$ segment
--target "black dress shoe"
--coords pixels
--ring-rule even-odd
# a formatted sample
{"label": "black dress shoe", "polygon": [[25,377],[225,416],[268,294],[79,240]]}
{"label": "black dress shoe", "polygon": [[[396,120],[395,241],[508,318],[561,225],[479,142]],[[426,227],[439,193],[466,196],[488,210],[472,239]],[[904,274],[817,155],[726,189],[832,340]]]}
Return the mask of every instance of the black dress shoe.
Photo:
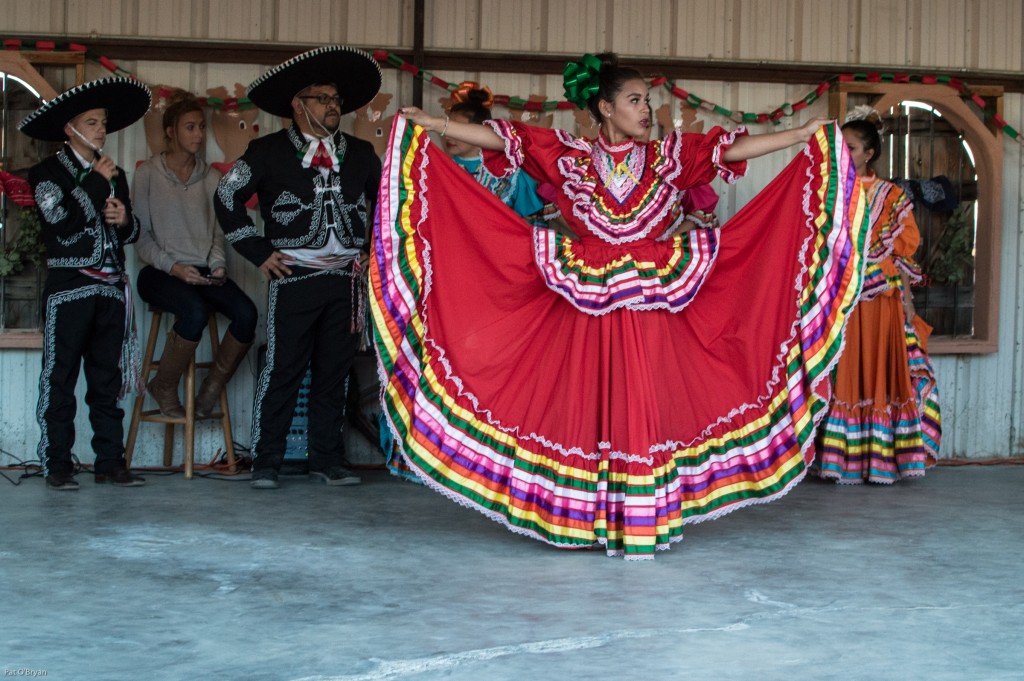
{"label": "black dress shoe", "polygon": [[132,474],[125,466],[120,466],[109,470],[103,473],[96,473],[94,477],[96,483],[109,483],[115,486],[124,487],[132,487],[145,485],[145,478]]}
{"label": "black dress shoe", "polygon": [[61,491],[77,491],[79,488],[79,483],[69,474],[51,474],[46,476],[46,488]]}

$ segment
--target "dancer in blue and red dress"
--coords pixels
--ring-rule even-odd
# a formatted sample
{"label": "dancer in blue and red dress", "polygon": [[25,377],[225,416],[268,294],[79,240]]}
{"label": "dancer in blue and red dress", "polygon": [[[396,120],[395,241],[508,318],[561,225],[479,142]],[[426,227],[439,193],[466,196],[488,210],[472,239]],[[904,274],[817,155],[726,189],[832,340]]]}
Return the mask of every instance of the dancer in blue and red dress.
{"label": "dancer in blue and red dress", "polygon": [[[704,136],[674,131],[662,139],[641,143],[652,121],[647,86],[637,70],[619,66],[614,55],[588,56],[566,68],[567,96],[602,122],[597,141],[505,120],[470,126],[407,107],[396,120],[385,162],[371,265],[372,310],[387,419],[411,468],[430,487],[524,534],[567,549],[603,545],[609,554],[644,559],[682,539],[683,525],[782,496],[802,478],[813,455],[814,429],[829,400],[828,374],[840,350],[842,325],[859,289],[864,228],[859,186],[837,127],[815,120],[797,129],[753,137],[716,128]],[[538,181],[555,187],[558,207],[578,239],[526,224],[429,142],[430,130],[482,147],[490,172],[500,176],[521,168]],[[745,159],[801,143],[803,151],[751,204],[720,228],[681,230],[681,192],[721,176],[732,182],[745,172]]]}

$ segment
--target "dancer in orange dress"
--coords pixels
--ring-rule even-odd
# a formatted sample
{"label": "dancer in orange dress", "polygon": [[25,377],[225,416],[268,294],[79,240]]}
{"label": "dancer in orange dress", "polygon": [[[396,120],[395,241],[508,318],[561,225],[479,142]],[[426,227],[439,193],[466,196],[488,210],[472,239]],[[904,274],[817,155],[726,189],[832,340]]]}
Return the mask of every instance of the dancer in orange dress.
{"label": "dancer in orange dress", "polygon": [[871,227],[864,282],[858,303],[848,322],[845,349],[837,368],[834,399],[819,435],[818,474],[841,483],[892,483],[902,478],[924,476],[926,467],[935,464],[941,437],[941,419],[935,375],[925,350],[931,327],[915,313],[911,284],[921,281],[921,271],[913,258],[921,239],[908,197],[897,185],[877,177],[871,166],[881,153],[880,118],[872,111],[867,117],[850,119],[841,127],[864,189]]}
{"label": "dancer in orange dress", "polygon": [[[705,135],[670,132],[665,138],[642,143],[652,122],[647,85],[637,70],[619,65],[614,55],[590,56],[567,66],[566,96],[602,121],[598,140],[510,121],[464,124],[407,107],[396,120],[385,161],[370,269],[371,302],[385,416],[411,469],[431,488],[519,532],[562,548],[604,547],[608,554],[644,559],[682,539],[683,525],[782,496],[802,479],[813,456],[814,428],[829,402],[829,374],[840,349],[842,325],[859,289],[864,232],[855,175],[837,127],[816,119],[797,129],[757,136],[717,128]],[[524,222],[430,142],[428,130],[482,147],[489,171],[501,177],[521,168],[540,183],[555,188],[555,200],[576,238]],[[721,176],[732,182],[745,172],[745,159],[794,145],[804,145],[795,160],[746,208],[720,227],[681,230],[683,192]]]}

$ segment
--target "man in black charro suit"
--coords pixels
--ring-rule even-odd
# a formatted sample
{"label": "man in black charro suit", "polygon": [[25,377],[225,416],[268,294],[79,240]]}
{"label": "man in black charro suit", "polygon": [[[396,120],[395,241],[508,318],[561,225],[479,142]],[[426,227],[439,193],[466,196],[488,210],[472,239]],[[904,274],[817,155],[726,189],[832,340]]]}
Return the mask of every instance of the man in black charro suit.
{"label": "man in black charro suit", "polygon": [[[216,214],[230,244],[257,266],[269,280],[267,362],[257,384],[252,431],[253,471],[252,488],[276,489],[290,424],[307,366],[311,369],[308,421],[310,475],[332,485],[358,484],[361,480],[345,467],[342,427],[344,422],[348,373],[358,350],[363,320],[362,265],[368,247],[367,228],[375,206],[382,165],[371,144],[338,131],[341,116],[368,103],[380,88],[381,72],[370,54],[338,45],[306,52],[268,71],[249,86],[248,98],[266,112],[294,121],[289,128],[254,140],[220,183],[215,200]],[[248,216],[243,203],[256,192],[264,225],[262,235]]]}
{"label": "man in black charro suit", "polygon": [[124,458],[123,411],[117,402],[128,390],[141,385],[123,246],[136,240],[140,225],[132,213],[126,173],[101,151],[108,134],[129,126],[148,110],[151,94],[144,84],[128,78],[105,78],[74,87],[40,106],[19,124],[19,130],[36,139],[67,142],[57,153],[30,169],[29,179],[40,214],[48,267],[40,392],[37,415],[41,430],[39,450],[48,489],[77,491],[72,454],[75,438],[74,420],[76,411],[75,387],[82,365],[88,386],[86,396],[93,433],[95,480],[125,487],[144,485],[144,479],[128,472]]}

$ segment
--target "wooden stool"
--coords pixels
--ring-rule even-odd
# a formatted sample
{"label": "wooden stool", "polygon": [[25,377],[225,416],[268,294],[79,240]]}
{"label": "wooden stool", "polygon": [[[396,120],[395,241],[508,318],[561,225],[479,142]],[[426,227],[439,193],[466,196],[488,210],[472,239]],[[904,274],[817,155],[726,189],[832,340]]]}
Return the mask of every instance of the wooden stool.
{"label": "wooden stool", "polygon": [[[226,390],[222,390],[220,396],[220,411],[201,418],[195,414],[196,368],[209,369],[214,361],[196,362],[194,354],[184,374],[185,382],[183,405],[185,412],[185,417],[171,417],[161,414],[159,410],[143,411],[145,395],[140,393],[135,399],[127,440],[125,454],[126,464],[130,468],[140,422],[156,422],[165,424],[163,466],[171,466],[175,424],[184,425],[184,470],[186,479],[193,478],[195,421],[219,419],[222,426],[229,469],[234,471],[236,463]],[[154,306],[148,306],[152,315],[150,331],[143,361],[142,372],[143,379],[148,383],[151,373],[158,369],[159,362],[153,360],[154,350],[161,331],[161,322],[164,311]],[[213,357],[216,357],[219,347],[219,336],[215,312],[211,311],[207,326]]]}

